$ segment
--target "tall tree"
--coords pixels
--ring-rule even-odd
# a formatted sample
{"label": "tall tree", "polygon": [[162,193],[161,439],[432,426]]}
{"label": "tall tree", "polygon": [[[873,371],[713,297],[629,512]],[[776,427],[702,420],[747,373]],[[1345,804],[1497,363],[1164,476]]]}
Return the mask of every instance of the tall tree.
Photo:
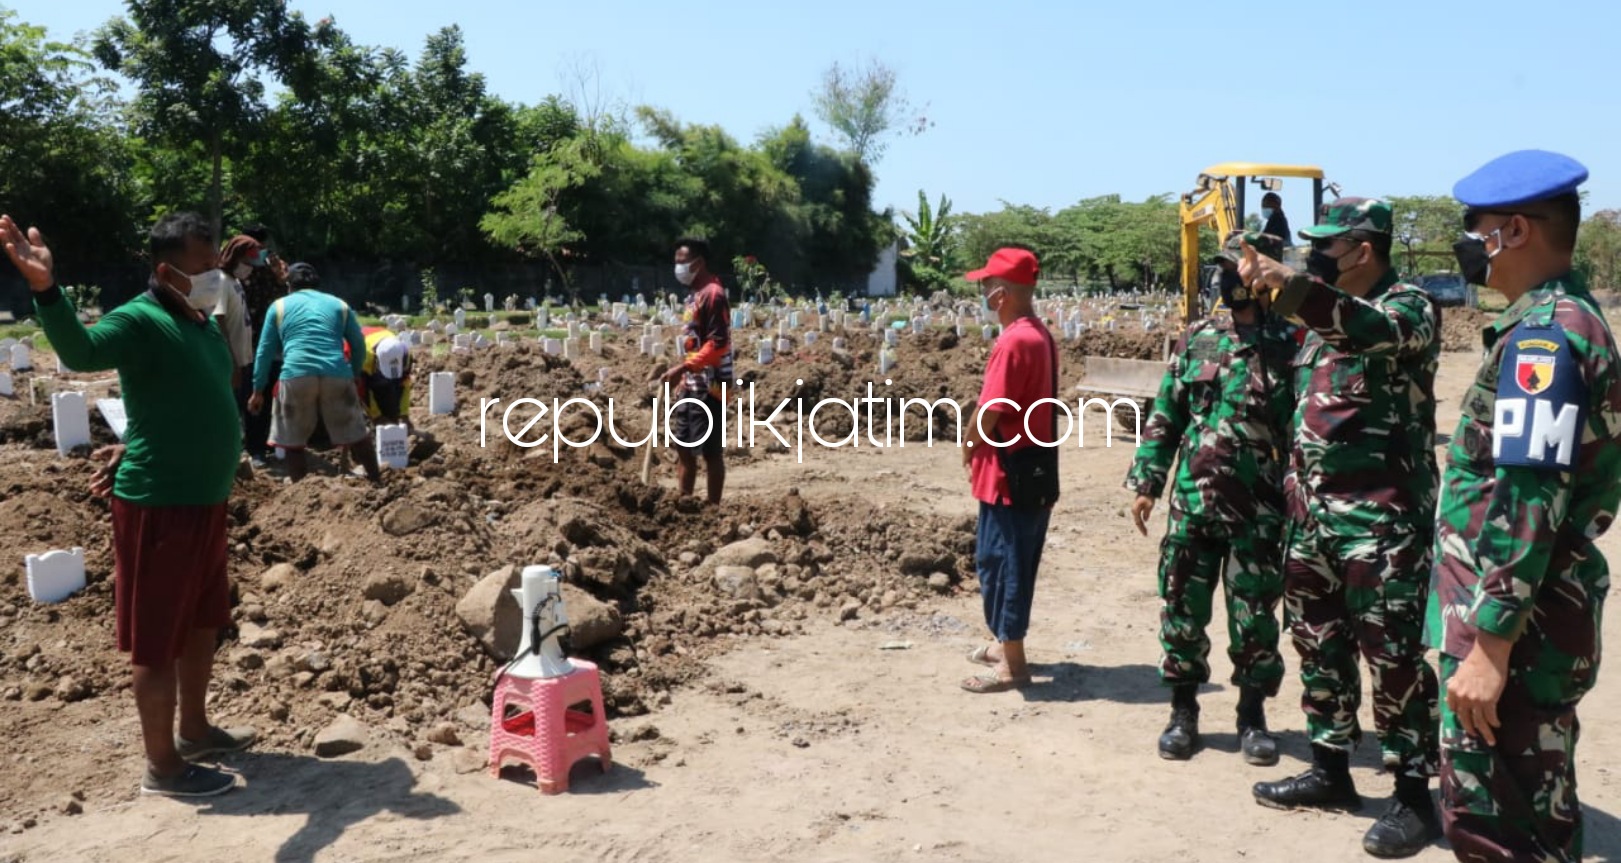
{"label": "tall tree", "polygon": [[1405,261],[1399,262],[1410,272],[1416,273],[1426,269],[1426,260],[1434,267],[1438,260],[1443,265],[1452,259],[1451,249],[1462,229],[1464,207],[1451,196],[1391,196],[1387,198],[1392,207],[1394,224],[1394,238],[1400,246]]}
{"label": "tall tree", "polygon": [[265,81],[267,77],[296,88],[305,81],[304,69],[319,33],[311,30],[300,13],[289,11],[285,0],[127,0],[128,17],[115,18],[96,33],[93,53],[105,68],[121,72],[135,84],[138,94],[134,105],[136,128],[144,136],[181,151],[197,145],[210,165],[208,204],[216,236],[222,231],[225,159],[242,154],[265,114]]}
{"label": "tall tree", "polygon": [[600,176],[601,168],[589,155],[585,138],[575,138],[537,156],[529,174],[506,191],[496,196],[492,202],[494,209],[482,218],[480,226],[494,242],[526,254],[545,257],[563,278],[573,297],[574,286],[558,259],[567,247],[584,239],[584,235],[569,224],[563,211],[563,195]]}
{"label": "tall tree", "polygon": [[879,60],[872,60],[863,68],[847,67],[836,62],[825,71],[820,87],[811,94],[815,112],[843,141],[858,161],[868,165],[877,165],[887,148],[885,137],[893,131],[916,135],[933,125],[923,112],[913,113],[911,104],[898,86],[898,74]]}

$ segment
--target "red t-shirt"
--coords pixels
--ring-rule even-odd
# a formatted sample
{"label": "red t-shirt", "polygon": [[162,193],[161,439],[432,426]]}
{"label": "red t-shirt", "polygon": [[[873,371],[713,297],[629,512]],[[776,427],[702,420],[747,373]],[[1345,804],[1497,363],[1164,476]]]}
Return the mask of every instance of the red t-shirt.
{"label": "red t-shirt", "polygon": [[[1004,413],[993,434],[1000,441],[1017,440],[1009,447],[976,446],[971,456],[971,489],[976,500],[993,504],[1007,504],[1006,476],[996,456],[1037,445],[1025,431],[1025,419],[1035,401],[1053,397],[1054,358],[1048,330],[1035,317],[1022,317],[1009,324],[993,346],[977,405],[983,407],[995,399],[1008,399],[1018,408],[1003,401],[989,407]],[[1055,437],[1053,423],[1055,406],[1048,402],[1035,407],[1029,423],[1030,431],[1042,441],[1051,443]],[[992,436],[993,429],[985,429],[986,437]]]}

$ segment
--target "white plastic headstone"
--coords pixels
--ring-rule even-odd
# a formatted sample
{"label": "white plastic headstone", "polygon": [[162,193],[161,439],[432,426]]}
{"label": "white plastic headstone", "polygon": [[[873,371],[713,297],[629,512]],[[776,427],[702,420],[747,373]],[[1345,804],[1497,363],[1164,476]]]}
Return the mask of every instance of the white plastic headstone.
{"label": "white plastic headstone", "polygon": [[443,415],[452,413],[455,405],[454,385],[455,377],[451,371],[430,373],[430,388],[429,398],[431,415]]}
{"label": "white plastic headstone", "polygon": [[651,351],[652,358],[663,359],[667,354],[667,344],[663,341],[654,341]]}
{"label": "white plastic headstone", "polygon": [[75,447],[91,443],[88,409],[84,392],[56,392],[52,396],[53,423],[58,454],[64,457]]}
{"label": "white plastic headstone", "polygon": [[988,341],[994,339],[995,335],[994,326],[987,324],[982,327],[982,335],[984,339]]}
{"label": "white plastic headstone", "polygon": [[494,295],[490,293],[486,293],[484,297],[486,313],[493,313],[495,299]]}
{"label": "white plastic headstone", "polygon": [[445,329],[445,325],[441,322],[437,320],[433,320],[428,323],[427,327],[428,331],[434,334],[439,334],[443,333]]}
{"label": "white plastic headstone", "polygon": [[0,372],[0,396],[10,396],[14,395],[14,389],[12,379],[9,372]]}
{"label": "white plastic headstone", "polygon": [[544,351],[549,355],[555,356],[561,354],[562,350],[562,341],[548,337],[544,341]]}
{"label": "white plastic headstone", "polygon": [[800,325],[800,314],[796,311],[789,313],[788,320],[788,325],[790,329],[795,330],[799,329]]}
{"label": "white plastic headstone", "polygon": [[524,303],[526,310],[533,312],[537,309],[537,305],[535,300],[532,296],[525,299]]}
{"label": "white plastic headstone", "polygon": [[579,336],[579,322],[572,321],[568,324],[567,333],[567,337],[571,339],[577,339]]}
{"label": "white plastic headstone", "polygon": [[478,333],[473,336],[472,343],[473,348],[478,349],[486,349],[494,346],[494,343],[482,333]]}
{"label": "white plastic headstone", "polygon": [[548,327],[550,322],[550,311],[548,307],[542,307],[535,311],[537,328],[544,329]]}
{"label": "white plastic headstone", "polygon": [[602,350],[602,337],[600,332],[592,332],[589,337],[589,348],[592,353],[600,353]]}
{"label": "white plastic headstone", "polygon": [[641,337],[639,343],[640,353],[643,355],[649,355],[651,352],[653,341],[651,337],[645,335]]}
{"label": "white plastic headstone", "polygon": [[833,342],[833,348],[836,350],[844,350],[846,347],[846,340],[842,337],[836,337]]}
{"label": "white plastic headstone", "polygon": [[890,346],[894,346],[898,344],[898,332],[892,329],[886,329],[884,336],[884,344]]}
{"label": "white plastic headstone", "polygon": [[456,327],[460,328],[465,326],[466,314],[464,309],[458,307],[453,314],[454,323]]}
{"label": "white plastic headstone", "polygon": [[405,469],[408,464],[408,438],[406,425],[401,424],[381,425],[376,428],[376,448],[379,462],[395,469]]}
{"label": "white plastic headstone", "polygon": [[452,323],[444,327],[444,335],[454,337],[459,333],[461,328],[458,324]]}
{"label": "white plastic headstone", "polygon": [[575,337],[571,337],[564,340],[563,345],[563,355],[565,359],[572,360],[579,358],[579,339]]}
{"label": "white plastic headstone", "polygon": [[804,336],[804,342],[808,345],[815,344],[818,336],[818,331],[809,331]]}
{"label": "white plastic headstone", "polygon": [[890,370],[893,366],[895,361],[895,355],[893,350],[885,349],[880,352],[878,371],[879,375],[887,375]]}
{"label": "white plastic headstone", "polygon": [[455,352],[464,352],[469,350],[472,345],[472,336],[465,334],[458,334],[453,336],[453,345],[452,350]]}
{"label": "white plastic headstone", "polygon": [[125,439],[127,420],[124,405],[121,399],[107,398],[96,400],[96,406],[111,430],[121,441]]}
{"label": "white plastic headstone", "polygon": [[770,364],[774,358],[772,341],[768,338],[762,338],[759,343],[759,347],[758,362],[763,365]]}
{"label": "white plastic headstone", "polygon": [[75,547],[71,550],[54,550],[38,555],[25,555],[25,562],[27,586],[31,597],[37,602],[51,604],[62,602],[86,586],[83,548]]}
{"label": "white plastic headstone", "polygon": [[11,351],[11,367],[13,371],[26,371],[32,369],[29,349],[26,344],[19,343],[12,346]]}
{"label": "white plastic headstone", "polygon": [[786,354],[791,352],[792,348],[792,343],[788,338],[782,337],[777,340],[776,351],[779,354]]}
{"label": "white plastic headstone", "polygon": [[14,346],[18,344],[18,340],[11,337],[0,339],[0,361],[9,361],[9,353]]}
{"label": "white plastic headstone", "polygon": [[501,332],[497,334],[497,345],[507,345],[515,343],[515,339],[510,332]]}

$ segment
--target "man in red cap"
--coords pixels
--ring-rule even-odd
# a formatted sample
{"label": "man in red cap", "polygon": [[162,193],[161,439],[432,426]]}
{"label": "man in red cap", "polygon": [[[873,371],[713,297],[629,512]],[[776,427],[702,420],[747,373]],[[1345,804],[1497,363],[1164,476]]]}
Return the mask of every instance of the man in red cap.
{"label": "man in red cap", "polygon": [[994,253],[985,267],[965,275],[968,280],[980,282],[981,294],[1004,328],[989,357],[974,421],[970,424],[962,452],[979,508],[976,557],[986,622],[996,642],[974,649],[969,661],[993,667],[994,672],[963,680],[963,689],[985,694],[1021,688],[1031,680],[1022,645],[1029,621],[1035,583],[1051,510],[1058,496],[1056,399],[1058,366],[1056,344],[1034,310],[1033,300],[1039,269],[1035,255],[1023,249],[1003,248]]}

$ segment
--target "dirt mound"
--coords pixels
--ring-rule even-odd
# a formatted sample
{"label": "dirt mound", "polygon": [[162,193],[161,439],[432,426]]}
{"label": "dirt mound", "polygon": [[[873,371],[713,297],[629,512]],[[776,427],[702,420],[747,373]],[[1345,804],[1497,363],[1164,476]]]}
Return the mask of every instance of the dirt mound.
{"label": "dirt mound", "polygon": [[1461,351],[1480,352],[1483,348],[1482,331],[1494,321],[1497,316],[1493,313],[1459,307],[1442,309],[1442,350],[1447,351]]}

